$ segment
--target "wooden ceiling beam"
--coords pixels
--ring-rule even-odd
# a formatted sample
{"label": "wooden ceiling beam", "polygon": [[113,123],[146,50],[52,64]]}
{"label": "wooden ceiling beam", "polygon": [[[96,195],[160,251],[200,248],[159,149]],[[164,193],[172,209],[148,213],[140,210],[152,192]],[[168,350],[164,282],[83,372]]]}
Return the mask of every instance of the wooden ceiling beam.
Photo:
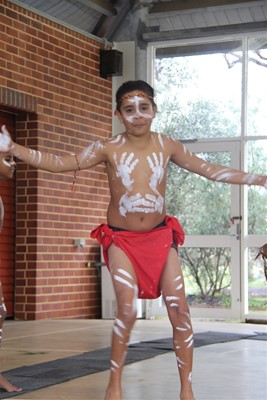
{"label": "wooden ceiling beam", "polygon": [[108,0],[79,0],[79,2],[93,9],[98,12],[107,16],[109,16],[116,15],[116,11],[114,7],[112,6]]}

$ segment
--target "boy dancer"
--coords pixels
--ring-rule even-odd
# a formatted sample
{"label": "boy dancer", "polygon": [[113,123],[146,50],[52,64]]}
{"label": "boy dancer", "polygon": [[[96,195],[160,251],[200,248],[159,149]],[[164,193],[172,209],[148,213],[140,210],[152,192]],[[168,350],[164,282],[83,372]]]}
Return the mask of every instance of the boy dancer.
{"label": "boy dancer", "polygon": [[162,293],[173,330],[173,339],[181,385],[180,399],[192,400],[194,397],[191,385],[193,346],[193,334],[189,311],[186,301],[183,277],[177,250],[177,245],[183,243],[183,230],[176,219],[166,215],[165,194],[168,162],[173,162],[178,166],[212,180],[234,184],[258,185],[267,188],[267,176],[252,174],[206,162],[188,151],[182,143],[169,137],[151,131],[151,125],[157,111],[152,87],[143,81],[130,81],[123,84],[118,90],[116,96],[117,107],[115,113],[125,128],[124,132],[106,140],[96,141],[74,155],[70,155],[61,157],[25,148],[13,142],[4,125],[0,137],[0,151],[9,151],[18,158],[38,168],[53,172],[66,172],[87,169],[102,163],[106,165],[111,197],[107,212],[107,224],[103,224],[92,232],[92,237],[97,238],[103,247],[105,259],[111,274],[117,299],[117,310],[112,337],[111,362],[110,377],[106,393],[105,400],[122,400],[121,384],[122,372],[130,334],[136,319],[136,298],[155,298]]}

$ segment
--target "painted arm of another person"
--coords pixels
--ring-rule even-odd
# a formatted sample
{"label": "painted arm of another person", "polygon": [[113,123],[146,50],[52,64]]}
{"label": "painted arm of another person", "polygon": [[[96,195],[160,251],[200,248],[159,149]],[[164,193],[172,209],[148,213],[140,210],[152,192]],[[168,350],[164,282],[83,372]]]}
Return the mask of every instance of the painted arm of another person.
{"label": "painted arm of another person", "polygon": [[104,145],[99,141],[94,142],[76,154],[73,154],[61,156],[46,152],[42,152],[19,145],[13,141],[5,125],[3,125],[0,134],[0,152],[9,152],[15,157],[39,169],[45,170],[53,173],[66,172],[87,169],[107,160],[104,151]]}
{"label": "painted arm of another person", "polygon": [[261,186],[267,189],[267,175],[253,174],[247,173],[243,171],[231,168],[226,167],[212,163],[206,161],[198,157],[190,152],[182,143],[178,141],[174,141],[175,145],[173,146],[174,150],[172,152],[171,160],[177,165],[189,171],[197,174],[206,178],[210,180],[215,181],[232,184],[247,185],[254,185]]}
{"label": "painted arm of another person", "polygon": [[1,196],[0,197],[0,234],[3,226],[4,216],[4,208]]}
{"label": "painted arm of another person", "polygon": [[[1,153],[0,156],[0,180],[3,180],[12,179],[15,171],[16,165],[16,164],[13,157],[10,153]],[[3,226],[4,214],[4,206],[0,195],[0,233],[1,231]]]}

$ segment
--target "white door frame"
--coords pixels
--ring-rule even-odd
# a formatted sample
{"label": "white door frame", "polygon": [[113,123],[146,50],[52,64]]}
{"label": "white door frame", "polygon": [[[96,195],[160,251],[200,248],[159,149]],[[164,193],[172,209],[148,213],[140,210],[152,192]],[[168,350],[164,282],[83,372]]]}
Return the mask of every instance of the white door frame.
{"label": "white door frame", "polygon": [[[242,314],[241,280],[240,245],[241,236],[237,238],[236,231],[237,226],[233,226],[233,231],[228,235],[209,235],[205,236],[195,235],[187,235],[185,239],[184,247],[229,247],[231,251],[232,268],[231,266],[232,282],[231,295],[232,297],[231,308],[198,308],[190,307],[192,317],[232,319],[240,319]],[[200,140],[192,143],[187,143],[186,146],[189,150],[195,153],[204,152],[211,152],[228,151],[231,155],[231,168],[240,168],[240,140]],[[166,307],[164,306],[162,298],[146,301],[146,318],[153,318],[167,315]],[[240,189],[239,185],[231,185],[231,217],[236,216],[240,216]]]}

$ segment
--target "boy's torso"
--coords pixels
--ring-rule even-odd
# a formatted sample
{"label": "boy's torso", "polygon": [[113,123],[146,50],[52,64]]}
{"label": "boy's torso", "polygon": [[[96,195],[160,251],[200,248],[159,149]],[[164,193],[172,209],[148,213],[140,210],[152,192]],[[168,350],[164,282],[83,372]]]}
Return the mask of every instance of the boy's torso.
{"label": "boy's torso", "polygon": [[111,195],[111,201],[108,210],[108,223],[125,229],[141,231],[153,228],[164,219],[166,213],[165,204],[165,192],[166,186],[167,166],[170,158],[170,154],[168,140],[155,133],[152,133],[148,139],[134,142],[128,140],[125,134],[115,136],[114,139],[109,140],[106,147],[108,162],[106,163]]}

